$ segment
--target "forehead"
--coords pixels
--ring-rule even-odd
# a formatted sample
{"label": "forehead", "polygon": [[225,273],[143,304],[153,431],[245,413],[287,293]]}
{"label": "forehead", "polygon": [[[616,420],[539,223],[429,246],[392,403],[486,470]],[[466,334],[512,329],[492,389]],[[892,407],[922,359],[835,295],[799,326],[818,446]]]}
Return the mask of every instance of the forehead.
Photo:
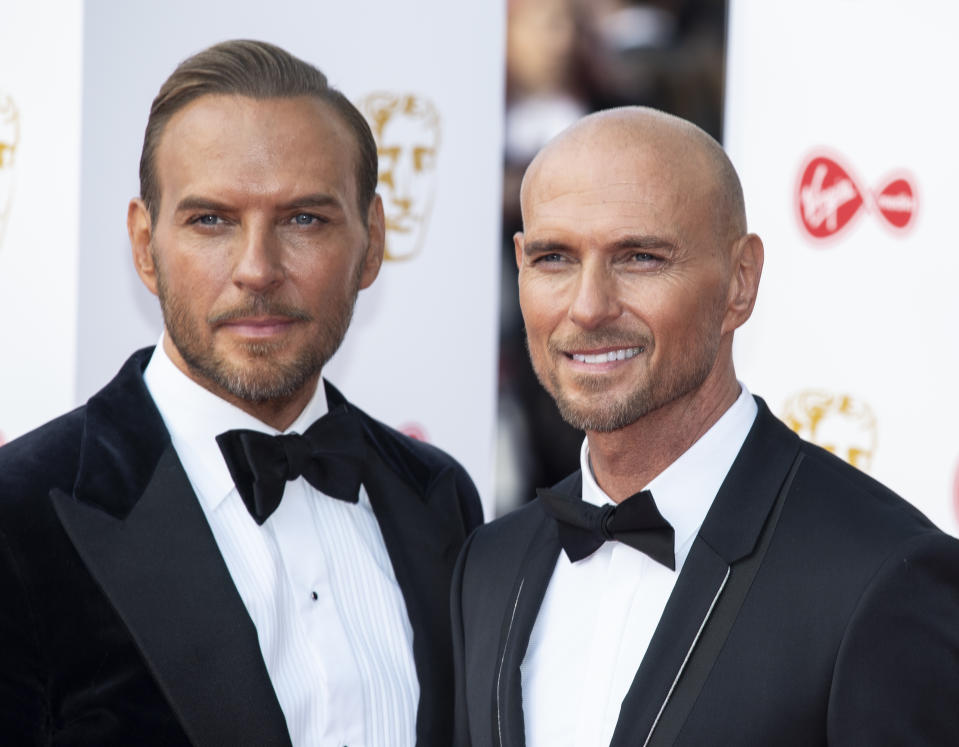
{"label": "forehead", "polygon": [[524,182],[522,197],[524,229],[527,233],[565,231],[576,234],[592,232],[655,233],[681,236],[689,231],[700,228],[705,220],[712,215],[710,183],[693,156],[655,146],[631,143],[628,147],[617,147],[617,143],[591,143],[587,141],[549,153],[531,168]]}
{"label": "forehead", "polygon": [[[355,192],[355,168],[357,147],[348,126],[331,106],[313,97],[257,99],[230,95],[206,95],[198,98],[175,113],[164,128],[156,150],[156,167],[161,190],[188,182],[221,179],[231,180],[236,187],[267,190],[286,186],[292,189],[320,180],[328,187]],[[313,184],[313,189],[325,185]]]}

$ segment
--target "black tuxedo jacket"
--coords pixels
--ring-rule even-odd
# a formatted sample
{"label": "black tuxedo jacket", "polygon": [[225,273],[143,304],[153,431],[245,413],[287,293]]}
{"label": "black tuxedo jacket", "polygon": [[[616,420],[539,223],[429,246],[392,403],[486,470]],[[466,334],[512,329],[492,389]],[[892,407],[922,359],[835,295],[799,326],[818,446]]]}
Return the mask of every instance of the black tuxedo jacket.
{"label": "black tuxedo jacket", "polygon": [[[141,376],[151,350],[135,353],[112,382],[83,406],[0,449],[0,743],[102,745],[114,744],[289,745],[287,727],[260,653],[257,635]],[[361,413],[368,448],[365,484],[404,597],[414,634],[414,658],[421,691],[417,720],[417,744],[447,747],[452,729],[452,667],[447,595],[456,555],[469,531],[482,521],[476,490],[461,466],[439,450],[407,438]],[[331,405],[343,398],[328,386]]]}
{"label": "black tuxedo jacket", "polygon": [[[626,747],[649,744],[702,746],[791,745],[959,745],[959,542],[941,533],[913,507],[868,477],[828,453],[801,440],[771,415],[760,399],[758,417],[704,521],[620,711],[612,745]],[[452,601],[457,692],[456,745],[516,747],[525,744],[520,667],[537,614],[560,551],[555,523],[536,501],[476,531],[465,546],[454,574]],[[578,472],[557,487],[579,494]]]}

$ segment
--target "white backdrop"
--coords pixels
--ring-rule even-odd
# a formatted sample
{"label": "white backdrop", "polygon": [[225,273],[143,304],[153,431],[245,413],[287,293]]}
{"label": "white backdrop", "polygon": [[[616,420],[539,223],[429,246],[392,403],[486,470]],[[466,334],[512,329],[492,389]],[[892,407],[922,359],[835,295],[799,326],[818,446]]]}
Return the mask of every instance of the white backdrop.
{"label": "white backdrop", "polygon": [[[125,228],[126,202],[138,192],[138,157],[150,102],[164,79],[181,59],[216,41],[243,36],[272,42],[317,65],[355,103],[378,91],[415,101],[430,111],[429,121],[411,122],[432,149],[414,190],[425,208],[431,193],[434,202],[416,248],[393,242],[405,259],[386,263],[375,285],[361,294],[347,341],[324,373],[361,407],[390,424],[420,435],[455,455],[471,473],[490,511],[495,400],[505,7],[499,3],[454,4],[440,0],[411,0],[403,3],[276,0],[266,3],[217,0],[120,3],[103,0],[55,4],[73,9],[75,17],[56,21],[73,44],[39,32],[39,20],[57,15],[37,9],[35,33],[4,20],[3,34],[19,49],[14,60],[53,55],[55,72],[76,78],[73,117],[49,115],[52,132],[36,134],[39,149],[47,151],[59,143],[61,168],[34,176],[43,186],[34,219],[18,184],[16,221],[31,238],[35,251],[11,229],[0,251],[0,263],[17,256],[24,268],[0,269],[0,282],[16,286],[18,300],[1,295],[3,350],[8,351],[7,336],[23,336],[24,320],[32,326],[18,358],[6,357],[0,376],[0,429],[10,438],[89,397],[109,379],[133,349],[157,342],[161,326],[157,302],[141,285],[132,268]],[[75,196],[51,201],[50,186],[76,185],[79,154],[79,233]],[[40,79],[20,86],[49,99],[51,88]],[[41,360],[38,349],[55,351],[56,366]],[[43,381],[37,371],[57,368],[57,380]],[[82,141],[75,113],[82,89]],[[62,263],[50,261],[52,246],[63,252]],[[32,402],[21,401],[18,385],[31,391]],[[54,275],[56,309],[47,309]],[[25,143],[17,175],[27,168]],[[32,319],[36,307],[54,319]],[[39,408],[37,397],[51,400]]]}
{"label": "white backdrop", "polygon": [[920,0],[905,5],[897,0],[807,0],[791,3],[731,0],[729,17],[725,141],[742,178],[750,227],[765,240],[766,262],[755,316],[737,336],[738,376],[805,437],[830,447],[903,495],[947,531],[959,531],[959,387],[959,346],[955,330],[959,315],[959,246],[953,221],[959,198],[955,125],[959,112],[952,79],[959,66],[959,50],[953,37],[959,22],[959,4]]}
{"label": "white backdrop", "polygon": [[0,209],[0,443],[74,406],[76,363],[77,244],[81,83],[81,10],[79,2],[40,1],[4,3],[0,17]]}
{"label": "white backdrop", "polygon": [[[156,342],[160,326],[156,302],[140,285],[130,265],[124,222],[127,200],[137,192],[137,159],[150,99],[178,61],[214,41],[241,36],[270,40],[315,63],[354,101],[381,90],[432,102],[438,119],[431,218],[415,257],[387,264],[375,285],[361,295],[350,336],[327,373],[354,401],[393,425],[416,430],[464,461],[487,501],[491,501],[502,101],[504,8],[496,3],[329,1],[115,3],[104,0],[37,0],[5,5],[0,40],[0,440],[14,437],[84,400],[110,377],[131,349]],[[806,437],[825,443],[910,499],[946,530],[959,530],[959,391],[958,299],[959,253],[950,218],[959,193],[953,174],[958,150],[952,130],[959,111],[948,77],[959,61],[950,33],[959,23],[959,6],[919,0],[905,11],[897,0],[811,0],[792,4],[731,0],[725,142],[743,178],[750,224],[766,241],[767,262],[756,313],[737,338],[739,376]],[[15,144],[4,114],[12,100],[17,123]]]}

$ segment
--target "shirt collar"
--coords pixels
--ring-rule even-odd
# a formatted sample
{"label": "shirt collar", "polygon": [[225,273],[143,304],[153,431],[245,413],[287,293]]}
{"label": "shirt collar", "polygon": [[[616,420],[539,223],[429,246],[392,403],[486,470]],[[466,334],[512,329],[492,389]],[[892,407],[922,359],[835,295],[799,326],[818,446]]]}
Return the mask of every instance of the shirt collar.
{"label": "shirt collar", "polygon": [[[242,428],[277,435],[281,432],[219,397],[192,380],[176,366],[165,352],[162,335],[144,372],[144,381],[160,413],[182,465],[198,497],[208,511],[215,510],[234,488],[234,483],[215,439],[223,431]],[[324,386],[317,386],[312,398],[285,433],[302,433],[317,419],[328,412]]]}
{"label": "shirt collar", "polygon": [[[745,386],[740,383],[741,391],[737,399],[711,428],[644,488],[652,492],[658,509],[674,528],[676,548],[684,546],[700,527],[715,497],[744,442],[758,411],[756,403]],[[589,466],[588,442],[585,438],[581,449],[582,499],[599,506],[613,502],[598,485]]]}

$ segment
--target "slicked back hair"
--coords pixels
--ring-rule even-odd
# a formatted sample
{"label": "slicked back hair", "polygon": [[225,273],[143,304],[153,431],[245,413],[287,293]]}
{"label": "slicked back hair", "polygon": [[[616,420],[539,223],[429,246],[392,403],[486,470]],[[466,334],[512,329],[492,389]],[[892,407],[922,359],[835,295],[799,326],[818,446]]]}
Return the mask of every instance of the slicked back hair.
{"label": "slicked back hair", "polygon": [[154,223],[157,219],[160,198],[156,167],[156,151],[166,125],[174,114],[201,96],[215,94],[244,96],[259,100],[311,96],[329,105],[341,118],[353,134],[357,147],[356,180],[360,214],[365,216],[375,192],[378,173],[376,145],[368,123],[356,107],[339,91],[329,85],[326,76],[314,66],[269,43],[251,40],[231,40],[214,45],[182,61],[161,87],[152,104],[145,132],[139,168],[140,194]]}

